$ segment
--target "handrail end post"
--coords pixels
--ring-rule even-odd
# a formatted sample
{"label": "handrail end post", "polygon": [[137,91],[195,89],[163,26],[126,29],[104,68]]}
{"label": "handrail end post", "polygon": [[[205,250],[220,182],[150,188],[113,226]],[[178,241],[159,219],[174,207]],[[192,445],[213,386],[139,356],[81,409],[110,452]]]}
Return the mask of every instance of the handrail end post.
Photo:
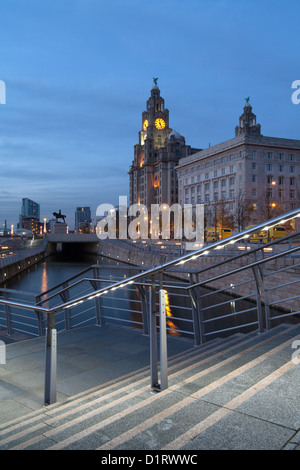
{"label": "handrail end post", "polygon": [[44,402],[45,405],[49,405],[55,403],[57,400],[56,392],[57,370],[57,333],[56,329],[51,329],[47,328],[45,339],[46,343],[45,352],[45,379]]}

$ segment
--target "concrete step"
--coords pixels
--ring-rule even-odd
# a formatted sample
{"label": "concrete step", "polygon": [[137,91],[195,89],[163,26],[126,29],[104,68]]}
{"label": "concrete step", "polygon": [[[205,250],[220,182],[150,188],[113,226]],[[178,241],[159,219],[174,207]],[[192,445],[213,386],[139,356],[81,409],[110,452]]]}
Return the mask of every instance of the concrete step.
{"label": "concrete step", "polygon": [[[149,368],[144,368],[78,394],[62,402],[40,409],[0,427],[0,449],[149,449],[154,450],[218,448],[283,448],[292,438],[300,427],[300,419],[294,386],[299,385],[299,373],[291,359],[293,341],[299,338],[300,326],[283,325],[263,334],[236,335],[230,338],[215,341],[200,347],[194,347],[170,357],[168,362],[169,388],[159,393],[151,393],[149,385]],[[274,400],[279,400],[281,409],[274,408]],[[280,392],[284,384],[284,393]],[[284,410],[289,410],[287,415]]]}

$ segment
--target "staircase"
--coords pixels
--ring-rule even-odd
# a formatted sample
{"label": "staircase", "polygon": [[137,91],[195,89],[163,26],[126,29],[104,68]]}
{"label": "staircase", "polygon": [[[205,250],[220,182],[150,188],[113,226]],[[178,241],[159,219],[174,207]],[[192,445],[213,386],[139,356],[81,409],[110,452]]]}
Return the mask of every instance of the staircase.
{"label": "staircase", "polygon": [[218,339],[199,347],[192,347],[168,358],[168,372],[169,388],[159,393],[151,392],[149,384],[149,368],[145,367],[68,398],[63,401],[39,409],[0,426],[0,449],[69,450],[77,449],[114,450],[162,450],[166,452],[174,450],[227,449],[290,449],[299,448],[300,438],[300,416],[298,394],[300,382],[300,367],[292,358],[294,341],[300,339],[300,325],[290,325],[284,324],[264,333],[237,334],[225,339]]}

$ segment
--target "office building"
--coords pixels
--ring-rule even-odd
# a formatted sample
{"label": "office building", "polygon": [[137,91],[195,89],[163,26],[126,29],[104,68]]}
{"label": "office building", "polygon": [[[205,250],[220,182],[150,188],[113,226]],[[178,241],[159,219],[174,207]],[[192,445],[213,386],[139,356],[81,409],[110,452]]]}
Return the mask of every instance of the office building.
{"label": "office building", "polygon": [[181,159],[176,168],[178,180],[178,201],[181,205],[203,203],[205,208],[206,225],[230,225],[238,229],[243,229],[247,225],[256,224],[296,208],[300,206],[300,140],[262,136],[261,127],[256,121],[256,116],[252,111],[252,107],[247,99],[243,112],[235,129],[235,137],[231,139],[203,150]]}
{"label": "office building", "polygon": [[90,207],[77,207],[76,211],[75,212],[75,230],[77,233],[86,232],[90,233],[92,220],[91,217],[91,212]]}
{"label": "office building", "polygon": [[26,229],[31,231],[36,234],[40,234],[40,205],[32,200],[28,198],[22,198],[21,214],[20,214],[18,227]]}

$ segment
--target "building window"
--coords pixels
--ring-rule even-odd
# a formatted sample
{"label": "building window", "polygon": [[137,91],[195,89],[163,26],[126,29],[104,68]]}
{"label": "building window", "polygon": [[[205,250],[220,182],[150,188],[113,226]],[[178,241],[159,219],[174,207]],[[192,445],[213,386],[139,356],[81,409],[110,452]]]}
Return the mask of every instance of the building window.
{"label": "building window", "polygon": [[256,175],[253,174],[252,177],[252,182],[255,183],[256,181]]}
{"label": "building window", "polygon": [[217,177],[217,170],[214,170],[214,177]]}
{"label": "building window", "polygon": [[218,181],[214,181],[214,189],[218,189]]}
{"label": "building window", "polygon": [[272,184],[273,180],[273,176],[272,175],[268,175],[267,178],[267,182],[268,184]]}
{"label": "building window", "polygon": [[209,179],[209,173],[205,173],[205,179]]}
{"label": "building window", "polygon": [[230,189],[230,197],[231,199],[234,198],[234,189]]}
{"label": "building window", "polygon": [[290,154],[290,161],[294,161],[295,159],[295,155],[294,154]]}
{"label": "building window", "polygon": [[221,173],[223,175],[225,175],[225,168],[222,168]]}
{"label": "building window", "polygon": [[281,152],[279,155],[279,160],[283,160],[283,155]]}
{"label": "building window", "polygon": [[252,168],[254,171],[257,167],[257,165],[254,161],[252,164]]}
{"label": "building window", "polygon": [[268,152],[267,155],[267,157],[269,160],[272,159],[272,152]]}
{"label": "building window", "polygon": [[290,177],[290,186],[294,186],[295,184],[295,177]]}
{"label": "building window", "polygon": [[226,179],[222,179],[221,182],[222,189],[223,188],[227,187],[226,186]]}
{"label": "building window", "polygon": [[284,181],[284,177],[280,176],[279,177],[278,179],[279,185],[283,185]]}
{"label": "building window", "polygon": [[209,183],[206,183],[205,186],[205,191],[209,191]]}
{"label": "building window", "polygon": [[229,180],[229,182],[230,186],[234,185],[235,181],[235,178],[233,177],[232,176]]}
{"label": "building window", "polygon": [[291,200],[295,200],[295,190],[290,190],[290,198]]}
{"label": "building window", "polygon": [[295,167],[294,166],[290,166],[290,172],[293,173],[295,172]]}
{"label": "building window", "polygon": [[267,164],[266,167],[267,172],[268,171],[272,171],[272,164]]}
{"label": "building window", "polygon": [[278,165],[278,170],[279,172],[283,172],[284,168],[284,166],[282,165]]}

